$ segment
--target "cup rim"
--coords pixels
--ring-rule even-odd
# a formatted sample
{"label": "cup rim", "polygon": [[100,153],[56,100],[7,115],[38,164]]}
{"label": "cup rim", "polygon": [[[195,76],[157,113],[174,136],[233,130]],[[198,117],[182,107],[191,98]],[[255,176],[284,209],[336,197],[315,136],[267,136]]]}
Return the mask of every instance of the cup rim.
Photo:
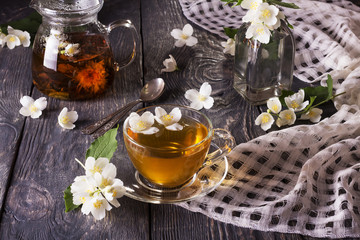
{"label": "cup rim", "polygon": [[[209,129],[207,136],[205,137],[199,142],[190,146],[181,148],[178,148],[178,150],[185,150],[196,147],[202,144],[206,141],[211,137],[213,136],[213,130],[214,132],[213,126],[211,121],[206,115],[195,109],[186,106],[173,104],[157,104],[159,105],[154,105],[145,107],[137,110],[135,112],[137,113],[141,111],[145,112],[147,110],[146,109],[159,107],[163,106],[172,107],[174,108],[177,107],[195,112],[200,115],[204,117],[209,124],[208,131]],[[127,134],[126,128],[129,118],[128,116],[124,121],[123,126],[123,136],[125,137],[134,144],[135,144],[144,148],[160,151],[170,151],[172,150],[153,147],[141,144],[136,141]]]}

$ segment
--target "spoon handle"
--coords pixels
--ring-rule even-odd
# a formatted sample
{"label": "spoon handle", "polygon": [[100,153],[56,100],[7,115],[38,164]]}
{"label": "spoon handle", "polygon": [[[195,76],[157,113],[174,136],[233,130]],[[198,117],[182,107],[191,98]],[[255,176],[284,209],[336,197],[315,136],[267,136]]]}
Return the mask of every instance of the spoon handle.
{"label": "spoon handle", "polygon": [[140,99],[137,100],[129,103],[123,107],[107,116],[100,120],[88,126],[81,130],[82,133],[88,135],[95,133],[98,130],[104,126],[105,129],[105,126],[107,130],[105,132],[113,127],[127,112],[131,110],[134,106],[143,101]]}

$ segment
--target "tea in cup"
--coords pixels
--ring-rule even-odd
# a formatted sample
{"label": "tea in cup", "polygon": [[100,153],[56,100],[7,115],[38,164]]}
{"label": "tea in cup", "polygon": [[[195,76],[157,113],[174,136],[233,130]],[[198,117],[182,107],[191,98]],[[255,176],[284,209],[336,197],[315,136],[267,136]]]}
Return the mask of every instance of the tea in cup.
{"label": "tea in cup", "polygon": [[[123,127],[123,135],[127,152],[135,168],[145,181],[140,183],[156,189],[176,189],[188,184],[205,164],[223,157],[228,153],[235,144],[234,139],[228,131],[223,129],[213,129],[210,119],[200,112],[187,107],[174,105],[159,105],[141,109],[131,114],[125,121]],[[208,154],[211,142],[215,140],[220,143],[219,149],[215,152]]]}

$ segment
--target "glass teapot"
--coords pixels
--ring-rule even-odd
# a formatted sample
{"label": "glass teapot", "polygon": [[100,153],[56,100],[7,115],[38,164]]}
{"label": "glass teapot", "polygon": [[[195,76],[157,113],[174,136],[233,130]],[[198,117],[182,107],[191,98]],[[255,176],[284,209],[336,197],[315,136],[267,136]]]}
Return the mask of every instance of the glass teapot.
{"label": "glass teapot", "polygon": [[[137,32],[130,20],[118,20],[106,26],[100,23],[97,19],[97,15],[103,5],[104,0],[32,0],[30,6],[39,12],[42,16],[42,23],[39,28],[35,37],[33,46],[32,69],[33,81],[36,87],[43,93],[51,97],[74,100],[91,98],[102,94],[112,83],[117,70],[130,64],[135,59]],[[120,66],[114,60],[108,36],[111,31],[117,27],[125,27],[129,29],[132,35],[133,45],[132,52],[125,61],[126,63]]]}

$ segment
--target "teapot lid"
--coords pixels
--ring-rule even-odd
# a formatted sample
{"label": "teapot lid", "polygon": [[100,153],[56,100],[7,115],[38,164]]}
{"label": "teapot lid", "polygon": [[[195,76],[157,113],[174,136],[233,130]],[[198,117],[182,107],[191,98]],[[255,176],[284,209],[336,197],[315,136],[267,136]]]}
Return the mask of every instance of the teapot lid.
{"label": "teapot lid", "polygon": [[30,6],[38,11],[41,15],[59,17],[63,16],[67,16],[71,14],[80,15],[86,15],[98,12],[102,7],[104,0],[31,0]]}

